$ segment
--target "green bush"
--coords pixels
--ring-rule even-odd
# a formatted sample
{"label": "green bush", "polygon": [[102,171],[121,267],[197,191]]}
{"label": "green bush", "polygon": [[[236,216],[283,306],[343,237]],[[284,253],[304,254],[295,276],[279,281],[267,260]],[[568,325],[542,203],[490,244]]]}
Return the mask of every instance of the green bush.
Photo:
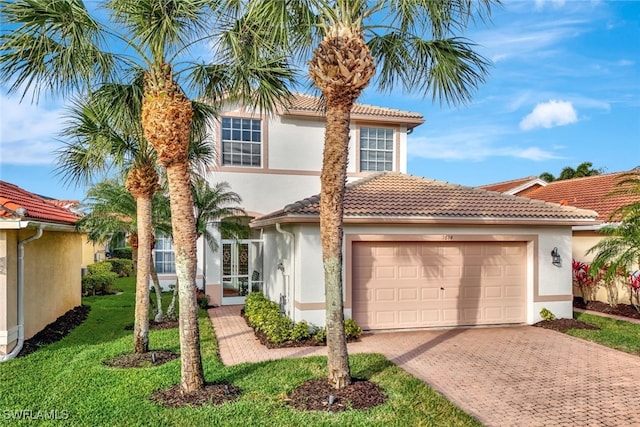
{"label": "green bush", "polygon": [[111,258],[108,262],[112,264],[112,271],[116,273],[120,277],[130,277],[133,273],[133,263],[131,259]]}
{"label": "green bush", "polygon": [[130,247],[120,247],[118,248],[114,248],[111,252],[111,257],[116,258],[124,259],[128,259],[131,260],[132,258],[132,248]]}
{"label": "green bush", "polygon": [[[305,321],[301,321],[296,324],[288,317],[281,313],[278,303],[268,300],[261,292],[252,292],[247,298],[245,304],[244,313],[250,326],[257,331],[264,333],[268,340],[274,344],[281,344],[288,341],[302,341],[312,338],[321,343],[326,342],[326,328],[313,328]],[[345,321],[345,332],[347,339],[356,339],[361,335],[362,330],[352,318]]]}
{"label": "green bush", "polygon": [[347,319],[346,319],[344,324],[345,330],[345,334],[347,339],[355,339],[359,338],[362,333],[362,328],[351,318]]}
{"label": "green bush", "polygon": [[113,270],[113,265],[108,261],[101,261],[103,262],[99,262],[87,265],[87,268],[89,275],[103,273],[112,272]]}
{"label": "green bush", "polygon": [[109,294],[118,276],[116,273],[110,271],[108,272],[100,272],[86,275],[82,279],[82,291],[84,295]]}
{"label": "green bush", "polygon": [[312,336],[313,339],[320,343],[325,343],[326,341],[326,329],[327,328],[324,327],[320,328],[316,328],[313,333]]}
{"label": "green bush", "polygon": [[543,320],[550,321],[556,320],[556,316],[549,310],[547,308],[543,308],[540,312],[541,317]]}

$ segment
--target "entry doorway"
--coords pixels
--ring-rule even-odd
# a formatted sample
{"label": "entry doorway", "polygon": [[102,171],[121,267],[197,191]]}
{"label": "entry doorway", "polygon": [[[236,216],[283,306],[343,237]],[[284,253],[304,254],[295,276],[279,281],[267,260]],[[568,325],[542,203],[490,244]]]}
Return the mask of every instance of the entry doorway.
{"label": "entry doorway", "polygon": [[262,241],[258,240],[243,239],[241,240],[222,240],[222,263],[221,261],[222,272],[221,276],[222,282],[222,304],[227,305],[244,304],[246,297],[249,293],[263,290],[262,265]]}

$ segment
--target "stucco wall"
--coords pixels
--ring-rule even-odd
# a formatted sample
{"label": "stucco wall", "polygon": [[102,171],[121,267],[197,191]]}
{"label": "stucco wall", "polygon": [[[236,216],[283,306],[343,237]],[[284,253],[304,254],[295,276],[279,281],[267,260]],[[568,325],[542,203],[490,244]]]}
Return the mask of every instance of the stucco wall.
{"label": "stucco wall", "polygon": [[[389,236],[429,236],[453,235],[462,240],[464,235],[476,236],[482,239],[515,238],[527,242],[527,323],[534,323],[540,319],[539,311],[544,307],[549,308],[558,317],[572,317],[571,262],[571,227],[501,227],[497,226],[475,227],[449,226],[432,227],[420,226],[370,226],[349,224],[344,227],[345,236],[354,235]],[[317,325],[324,325],[324,283],[319,228],[317,224],[287,226],[296,236],[296,252],[294,282],[295,295],[288,295],[294,299],[295,312],[292,316],[297,320],[305,319]],[[282,251],[282,239],[272,227],[264,231],[265,251],[265,269],[272,269],[266,280],[269,288],[279,292],[283,288],[278,276],[272,267],[278,257],[271,254],[275,251]],[[562,259],[562,266],[552,265],[551,251],[557,247]],[[344,314],[350,318],[351,310],[347,303]],[[347,294],[347,276],[343,280]],[[348,256],[345,242],[344,259]],[[269,297],[274,300],[272,292]]]}
{"label": "stucco wall", "polygon": [[[41,238],[28,243],[24,247],[24,282],[25,290],[24,297],[25,339],[32,337],[44,327],[69,310],[81,304],[81,265],[83,253],[81,236],[76,232],[45,231]],[[19,230],[8,230],[0,233],[0,242],[6,254],[6,267],[4,275],[0,274],[0,329],[5,334],[17,329],[17,309],[18,255],[17,243],[35,234],[33,229]],[[13,343],[0,342],[0,351],[7,351],[13,348]],[[17,336],[11,338],[7,337],[5,341],[14,341]]]}

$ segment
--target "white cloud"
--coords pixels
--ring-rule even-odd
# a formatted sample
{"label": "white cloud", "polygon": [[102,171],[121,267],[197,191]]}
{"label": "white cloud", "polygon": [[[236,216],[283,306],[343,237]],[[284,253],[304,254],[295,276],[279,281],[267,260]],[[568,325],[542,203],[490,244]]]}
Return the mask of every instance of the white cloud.
{"label": "white cloud", "polygon": [[519,125],[522,130],[530,130],[541,127],[545,128],[549,128],[557,126],[562,126],[578,122],[577,113],[571,102],[564,101],[550,100],[549,102],[537,104],[533,111],[522,120]]}
{"label": "white cloud", "polygon": [[544,8],[545,3],[551,3],[554,8],[559,8],[565,5],[565,0],[535,0],[535,8],[536,10],[540,10]]}
{"label": "white cloud", "polygon": [[37,105],[29,103],[26,99],[22,102],[17,98],[0,95],[0,102],[2,113],[0,120],[0,129],[1,151],[0,162],[7,164],[51,164],[54,160],[54,151],[60,146],[60,142],[55,139],[63,123],[62,110],[56,107],[47,107],[43,104]]}
{"label": "white cloud", "polygon": [[483,161],[490,158],[501,157],[506,157],[539,161],[562,158],[553,151],[539,147],[499,146],[494,142],[502,137],[509,137],[509,132],[506,128],[491,126],[458,129],[455,133],[448,133],[443,136],[435,136],[431,137],[417,136],[411,137],[408,146],[408,157],[456,161]]}

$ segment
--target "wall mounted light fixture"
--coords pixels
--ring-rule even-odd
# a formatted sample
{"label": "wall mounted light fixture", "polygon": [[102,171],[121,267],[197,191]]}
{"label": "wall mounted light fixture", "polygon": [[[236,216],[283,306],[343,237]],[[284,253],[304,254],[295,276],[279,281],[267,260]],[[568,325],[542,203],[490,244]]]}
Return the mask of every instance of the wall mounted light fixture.
{"label": "wall mounted light fixture", "polygon": [[557,247],[554,247],[552,251],[551,250],[552,262],[553,265],[558,267],[562,266],[562,261]]}

